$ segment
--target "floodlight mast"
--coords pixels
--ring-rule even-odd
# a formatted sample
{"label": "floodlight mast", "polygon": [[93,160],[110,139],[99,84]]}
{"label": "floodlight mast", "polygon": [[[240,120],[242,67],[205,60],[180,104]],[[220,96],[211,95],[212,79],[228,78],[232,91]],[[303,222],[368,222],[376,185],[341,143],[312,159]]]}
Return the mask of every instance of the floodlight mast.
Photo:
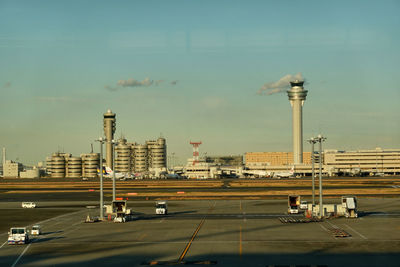
{"label": "floodlight mast", "polygon": [[106,139],[101,137],[94,141],[96,141],[100,143],[100,164],[99,168],[100,174],[100,212],[100,220],[103,220],[104,216],[103,205],[104,205],[103,196],[103,158],[103,145]]}
{"label": "floodlight mast", "polygon": [[113,187],[112,189],[113,201],[117,200],[116,199],[116,184],[115,167],[115,145],[119,144],[118,143],[117,141],[113,140],[111,140],[112,146],[112,166],[113,166],[112,170],[113,176],[112,175],[113,184],[112,182]]}
{"label": "floodlight mast", "polygon": [[315,162],[314,145],[317,142],[315,138],[313,137],[312,137],[308,140],[307,140],[311,145],[311,151],[312,169],[312,202],[313,208],[315,205],[315,167],[314,169]]}
{"label": "floodlight mast", "polygon": [[320,134],[316,137],[316,139],[319,144],[319,206],[320,204],[319,212],[319,216],[321,219],[325,215],[323,210],[322,189],[322,142],[326,140],[327,139]]}

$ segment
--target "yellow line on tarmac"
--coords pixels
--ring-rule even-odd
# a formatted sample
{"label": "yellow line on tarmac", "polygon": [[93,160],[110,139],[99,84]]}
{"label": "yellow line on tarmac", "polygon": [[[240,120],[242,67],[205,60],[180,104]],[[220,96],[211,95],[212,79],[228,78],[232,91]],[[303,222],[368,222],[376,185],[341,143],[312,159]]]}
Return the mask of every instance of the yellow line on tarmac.
{"label": "yellow line on tarmac", "polygon": [[[179,256],[178,262],[182,262],[190,247],[193,241],[197,235],[200,230],[206,219],[206,216],[205,216],[200,223],[193,234],[189,242],[186,246],[180,257]],[[209,213],[215,208],[216,204],[216,202],[213,202],[215,203],[211,206],[209,208],[207,212],[208,213]]]}
{"label": "yellow line on tarmac", "polygon": [[204,223],[205,221],[205,217],[200,223],[193,234],[190,241],[189,242],[186,246],[184,250],[179,258],[179,262],[183,260],[191,245],[197,234]]}

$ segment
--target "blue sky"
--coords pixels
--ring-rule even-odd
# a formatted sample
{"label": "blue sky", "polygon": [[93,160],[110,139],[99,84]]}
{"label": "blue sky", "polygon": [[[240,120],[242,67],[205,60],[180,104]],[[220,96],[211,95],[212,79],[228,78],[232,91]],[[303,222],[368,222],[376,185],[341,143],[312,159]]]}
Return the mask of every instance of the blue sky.
{"label": "blue sky", "polygon": [[[110,107],[117,115],[117,136],[124,134],[129,141],[143,142],[161,135],[167,138],[168,154],[174,152],[182,161],[191,155],[190,139],[203,141],[200,151],[212,155],[239,154],[252,151],[291,151],[291,110],[286,94],[256,95],[264,83],[278,81],[283,75],[301,73],[307,82],[308,96],[303,109],[304,138],[320,133],[329,137],[324,147],[337,149],[400,148],[400,86],[398,81],[400,36],[400,3],[396,1],[317,1],[17,1],[0,1],[0,124],[0,146],[7,147],[9,158],[32,164],[42,160],[51,153],[60,150],[78,155],[89,151],[91,141],[102,134],[102,114]],[[121,86],[130,80],[137,86]]]}

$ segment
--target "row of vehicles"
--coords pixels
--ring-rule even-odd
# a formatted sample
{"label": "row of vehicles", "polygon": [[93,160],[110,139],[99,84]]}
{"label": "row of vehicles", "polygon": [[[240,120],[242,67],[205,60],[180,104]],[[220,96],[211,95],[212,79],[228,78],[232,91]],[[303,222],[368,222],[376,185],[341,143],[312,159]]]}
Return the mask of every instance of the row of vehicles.
{"label": "row of vehicles", "polygon": [[[15,244],[26,244],[30,242],[29,229],[28,231],[26,227],[12,227],[8,233],[8,244],[12,245]],[[40,225],[34,225],[31,231],[31,235],[36,236],[38,236],[42,234],[41,228]]]}
{"label": "row of vehicles", "polygon": [[[113,220],[114,222],[123,223],[132,219],[133,217],[132,210],[127,208],[127,201],[125,200],[114,200],[111,205],[104,205],[105,210],[106,208],[106,213],[109,219],[109,220]],[[155,213],[158,215],[167,215],[168,213],[168,205],[167,201],[162,200],[164,201],[158,201],[156,202]]]}
{"label": "row of vehicles", "polygon": [[[323,210],[322,213],[324,217],[338,217],[343,216],[347,218],[358,218],[357,207],[357,198],[354,196],[342,196],[340,204],[323,204],[322,207]],[[319,208],[320,210],[320,205],[314,205],[305,201],[301,201],[301,197],[298,195],[288,195],[288,214],[297,214],[303,212],[307,215],[314,217],[320,215]]]}

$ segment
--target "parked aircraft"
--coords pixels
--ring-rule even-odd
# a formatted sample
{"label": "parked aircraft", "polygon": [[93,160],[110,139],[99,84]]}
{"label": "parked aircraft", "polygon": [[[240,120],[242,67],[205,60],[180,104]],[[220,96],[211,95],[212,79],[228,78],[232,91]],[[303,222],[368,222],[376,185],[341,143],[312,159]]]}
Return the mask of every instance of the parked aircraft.
{"label": "parked aircraft", "polygon": [[293,166],[290,171],[286,172],[275,172],[273,175],[273,177],[280,178],[288,178],[295,177],[294,166]]}
{"label": "parked aircraft", "polygon": [[[103,167],[103,177],[106,178],[113,178],[113,174],[114,172],[111,168],[107,167]],[[126,178],[124,177],[127,176],[123,173],[116,172],[115,174],[115,178],[118,179]],[[98,168],[98,173],[100,173],[100,171]]]}
{"label": "parked aircraft", "polygon": [[271,174],[273,173],[261,170],[243,170],[243,175],[247,175],[257,177],[257,178],[260,177],[271,177]]}

